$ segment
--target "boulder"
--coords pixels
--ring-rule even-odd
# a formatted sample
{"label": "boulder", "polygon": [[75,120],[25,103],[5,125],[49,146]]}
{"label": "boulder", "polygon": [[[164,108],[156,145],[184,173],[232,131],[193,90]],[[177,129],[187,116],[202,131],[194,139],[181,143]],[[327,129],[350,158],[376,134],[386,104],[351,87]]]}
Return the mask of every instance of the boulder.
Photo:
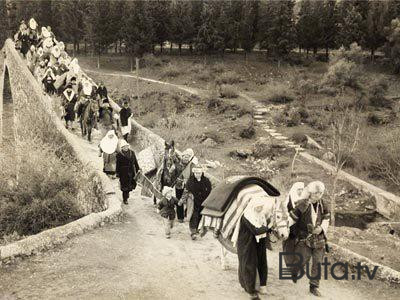
{"label": "boulder", "polygon": [[214,139],[210,138],[206,138],[202,143],[204,145],[210,147],[214,147],[218,144]]}

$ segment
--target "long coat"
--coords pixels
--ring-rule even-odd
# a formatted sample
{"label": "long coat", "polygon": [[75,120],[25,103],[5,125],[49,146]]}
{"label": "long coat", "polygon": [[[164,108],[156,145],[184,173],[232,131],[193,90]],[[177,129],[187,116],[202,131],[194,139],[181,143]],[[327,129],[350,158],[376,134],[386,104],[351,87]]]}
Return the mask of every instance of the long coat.
{"label": "long coat", "polygon": [[126,153],[121,152],[117,153],[116,160],[116,172],[118,177],[120,181],[120,187],[121,191],[131,191],[136,188],[136,182],[134,178],[139,170],[138,162],[135,154],[133,150],[129,149]]}
{"label": "long coat", "polygon": [[239,262],[238,274],[239,276],[239,281],[241,285],[246,291],[248,293],[252,294],[256,292],[256,276],[259,275],[261,285],[265,285],[267,278],[267,269],[266,246],[266,238],[261,238],[257,244],[255,236],[266,233],[268,232],[268,228],[264,226],[259,228],[257,228],[250,223],[243,215],[241,221],[237,244],[237,250]]}

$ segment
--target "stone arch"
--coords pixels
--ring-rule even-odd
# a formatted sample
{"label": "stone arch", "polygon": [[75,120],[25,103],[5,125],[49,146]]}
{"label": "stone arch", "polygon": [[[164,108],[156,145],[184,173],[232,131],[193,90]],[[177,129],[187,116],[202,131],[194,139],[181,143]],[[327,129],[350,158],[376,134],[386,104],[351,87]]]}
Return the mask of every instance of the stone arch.
{"label": "stone arch", "polygon": [[11,87],[9,73],[8,68],[5,62],[4,63],[1,71],[0,84],[0,143],[5,146],[12,144],[15,140],[15,132],[14,127],[15,122],[14,103],[11,91]]}

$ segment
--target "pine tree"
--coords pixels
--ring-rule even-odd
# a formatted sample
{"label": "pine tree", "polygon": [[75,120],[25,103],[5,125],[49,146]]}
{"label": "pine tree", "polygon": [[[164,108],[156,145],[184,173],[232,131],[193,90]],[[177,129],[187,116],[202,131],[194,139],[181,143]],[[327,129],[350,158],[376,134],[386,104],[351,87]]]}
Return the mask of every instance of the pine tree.
{"label": "pine tree", "polygon": [[260,26],[259,39],[261,48],[267,49],[269,53],[272,53],[279,56],[286,55],[293,49],[295,44],[294,17],[293,15],[294,1],[290,0],[286,0],[282,1],[268,1],[264,3],[263,13],[260,19],[261,24]]}
{"label": "pine tree", "polygon": [[170,31],[169,35],[172,42],[178,44],[179,48],[179,53],[181,54],[182,45],[185,43],[189,44],[193,40],[194,28],[194,23],[191,17],[191,2],[187,1],[180,0],[173,2],[171,10],[171,22]]}
{"label": "pine tree", "polygon": [[218,31],[217,20],[219,20],[221,13],[221,3],[212,1],[204,1],[201,16],[201,25],[199,29],[195,43],[196,49],[202,53],[209,53],[216,50],[221,50],[224,48],[224,44],[223,33],[220,31]]}
{"label": "pine tree", "polygon": [[322,5],[321,15],[320,20],[321,20],[322,34],[320,42],[321,43],[321,47],[325,48],[327,60],[329,56],[329,49],[336,48],[336,43],[338,28],[338,23],[339,19],[336,4],[336,0],[326,0],[320,2],[324,5]]}
{"label": "pine tree", "polygon": [[129,3],[128,2],[127,14],[122,31],[123,38],[125,42],[127,50],[132,56],[141,57],[145,53],[151,50],[153,45],[154,37],[154,33],[152,25],[152,22],[146,1],[134,1]]}
{"label": "pine tree", "polygon": [[247,53],[251,52],[257,42],[258,26],[260,1],[258,0],[256,1],[248,0],[243,2],[243,13],[240,30],[240,45],[245,51]]}
{"label": "pine tree", "polygon": [[171,21],[170,14],[171,14],[170,9],[171,6],[169,1],[157,0],[153,0],[147,2],[147,8],[149,12],[149,18],[151,19],[154,33],[153,38],[154,36],[154,44],[159,44],[161,48],[161,53],[163,50],[163,46],[165,42],[169,39],[169,35],[171,25]]}
{"label": "pine tree", "polygon": [[371,56],[373,59],[375,51],[380,47],[383,46],[386,40],[384,33],[384,28],[392,21],[388,19],[388,1],[374,1],[368,0],[368,9],[366,17],[364,21],[365,23],[362,42],[362,46],[370,50],[371,52]]}
{"label": "pine tree", "polygon": [[358,44],[360,44],[362,37],[363,21],[361,13],[357,9],[353,1],[342,1],[337,5],[339,5],[338,10],[338,32],[337,36],[336,41],[337,46],[343,46],[347,49],[349,49],[350,45],[355,42]]}
{"label": "pine tree", "polygon": [[98,67],[100,67],[99,62],[100,55],[108,50],[108,47],[116,40],[115,29],[113,26],[113,22],[111,6],[111,2],[103,0],[96,0],[88,3],[88,7],[87,14],[85,17],[86,30],[87,38],[91,43],[93,50],[98,56]]}
{"label": "pine tree", "polygon": [[6,39],[7,39],[8,27],[7,9],[5,1],[0,1],[0,48],[3,48],[3,45]]}

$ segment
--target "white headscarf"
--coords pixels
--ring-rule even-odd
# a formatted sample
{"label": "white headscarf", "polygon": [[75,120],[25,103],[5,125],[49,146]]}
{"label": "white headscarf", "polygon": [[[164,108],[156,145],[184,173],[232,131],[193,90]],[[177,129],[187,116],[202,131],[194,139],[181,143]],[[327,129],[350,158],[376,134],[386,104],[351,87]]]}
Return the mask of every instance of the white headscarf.
{"label": "white headscarf", "polygon": [[[263,196],[259,196],[261,197],[256,197],[250,200],[250,201],[244,211],[244,217],[253,225],[257,228],[268,225],[267,224],[266,215],[268,199]],[[259,212],[258,210],[261,206],[261,210]]]}
{"label": "white headscarf", "polygon": [[293,184],[290,190],[286,199],[285,205],[287,206],[290,200],[294,209],[296,202],[300,200],[301,199],[301,195],[299,196],[297,192],[300,189],[304,189],[305,185],[304,182],[297,182]]}

